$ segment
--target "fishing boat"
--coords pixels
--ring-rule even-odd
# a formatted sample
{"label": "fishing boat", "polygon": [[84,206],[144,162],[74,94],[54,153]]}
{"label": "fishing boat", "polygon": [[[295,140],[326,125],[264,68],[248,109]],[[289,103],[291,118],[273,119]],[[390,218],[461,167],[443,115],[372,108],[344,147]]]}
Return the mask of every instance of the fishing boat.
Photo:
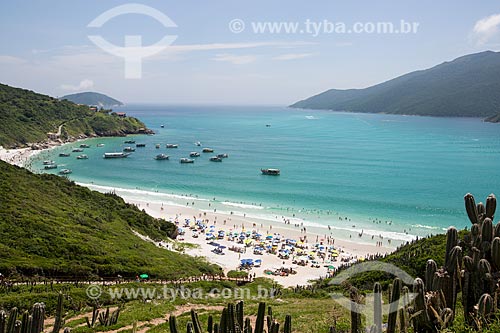
{"label": "fishing boat", "polygon": [[105,153],[103,156],[103,158],[107,159],[120,158],[125,158],[129,156],[130,154],[131,153],[119,152],[113,152],[111,153]]}
{"label": "fishing boat", "polygon": [[58,167],[57,164],[52,164],[48,165],[45,165],[44,168],[46,170],[52,169],[56,169]]}
{"label": "fishing boat", "polygon": [[197,146],[201,146],[201,142],[200,141],[196,141],[198,142],[195,142],[196,147]]}
{"label": "fishing boat", "polygon": [[59,157],[69,157],[70,155],[70,153],[59,153]]}
{"label": "fishing boat", "polygon": [[54,161],[50,160],[45,160],[47,161],[43,161],[43,165],[51,165],[55,163]]}
{"label": "fishing boat", "polygon": [[125,152],[134,152],[135,150],[135,148],[131,147],[126,147],[122,150]]}
{"label": "fishing boat", "polygon": [[75,148],[71,151],[74,152],[82,152],[85,151],[81,148]]}
{"label": "fishing boat", "polygon": [[163,154],[158,154],[157,156],[156,154],[155,160],[167,160],[169,159],[169,155]]}
{"label": "fishing boat", "polygon": [[211,148],[203,148],[202,152],[205,153],[212,153],[215,151]]}
{"label": "fishing boat", "polygon": [[166,148],[178,148],[178,144],[166,144]]}
{"label": "fishing boat", "polygon": [[194,160],[193,159],[185,158],[181,158],[180,161],[180,163],[184,164],[189,163],[194,163]]}
{"label": "fishing boat", "polygon": [[164,128],[164,125],[159,126],[162,128]]}
{"label": "fishing boat", "polygon": [[134,144],[137,142],[133,140],[126,140],[128,141],[124,141],[124,143],[129,144]]}
{"label": "fishing boat", "polygon": [[155,147],[157,149],[161,148],[160,147],[160,144],[156,144]]}
{"label": "fishing boat", "polygon": [[146,144],[142,143],[138,143],[137,145],[136,143],[136,147],[146,147]]}
{"label": "fishing boat", "polygon": [[100,143],[95,146],[100,147],[102,147],[106,145],[102,143],[101,143]]}
{"label": "fishing boat", "polygon": [[228,158],[228,154],[224,154],[226,153],[222,154],[218,154],[217,157],[222,158]]}
{"label": "fishing boat", "polygon": [[278,169],[261,169],[262,174],[267,175],[280,175],[280,170]]}
{"label": "fishing boat", "polygon": [[214,156],[209,159],[209,160],[213,162],[222,162],[222,158],[221,158],[217,156]]}
{"label": "fishing boat", "polygon": [[71,174],[72,172],[72,170],[68,169],[61,169],[63,170],[59,171],[59,174],[64,175]]}
{"label": "fishing boat", "polygon": [[79,155],[75,158],[80,159],[88,159],[88,156],[85,154],[81,154],[83,155]]}
{"label": "fishing boat", "polygon": [[199,157],[200,155],[200,153],[196,152],[191,152],[190,155],[190,157]]}
{"label": "fishing boat", "polygon": [[81,143],[80,148],[89,148],[91,147],[87,144],[82,144]]}

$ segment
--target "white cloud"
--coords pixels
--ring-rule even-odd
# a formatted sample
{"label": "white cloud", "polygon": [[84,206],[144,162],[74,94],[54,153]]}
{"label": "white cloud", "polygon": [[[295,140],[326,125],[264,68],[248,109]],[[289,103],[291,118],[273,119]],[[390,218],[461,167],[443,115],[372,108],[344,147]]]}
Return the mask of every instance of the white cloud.
{"label": "white cloud", "polygon": [[301,59],[312,56],[314,54],[310,53],[291,53],[289,54],[284,54],[271,58],[274,60],[292,60]]}
{"label": "white cloud", "polygon": [[254,62],[257,58],[256,56],[250,55],[242,55],[222,54],[216,54],[216,56],[212,59],[216,61],[227,62],[237,65],[239,65],[246,64]]}
{"label": "white cloud", "polygon": [[500,19],[500,14],[496,14],[483,18],[481,20],[477,21],[473,29],[473,33],[477,40],[478,44],[483,44],[487,43],[490,39],[499,33]]}
{"label": "white cloud", "polygon": [[6,55],[0,55],[0,64],[15,65],[25,64],[27,61],[24,59],[12,56]]}
{"label": "white cloud", "polygon": [[70,91],[75,91],[88,90],[93,88],[94,87],[94,83],[92,80],[88,79],[83,79],[85,80],[80,81],[79,85],[63,84],[59,87],[63,90]]}

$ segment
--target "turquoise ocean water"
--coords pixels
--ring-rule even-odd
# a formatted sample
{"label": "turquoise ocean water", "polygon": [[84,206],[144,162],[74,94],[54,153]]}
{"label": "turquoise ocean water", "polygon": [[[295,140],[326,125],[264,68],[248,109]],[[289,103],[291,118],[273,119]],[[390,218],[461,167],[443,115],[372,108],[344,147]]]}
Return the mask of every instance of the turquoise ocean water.
{"label": "turquoise ocean water", "polygon": [[[185,205],[187,200],[179,195],[198,197],[195,206],[207,208],[206,200],[212,200],[211,209],[273,220],[284,215],[311,227],[330,226],[341,238],[363,230],[366,234],[383,235],[401,241],[409,239],[414,235],[424,235],[443,232],[450,224],[459,227],[469,226],[463,207],[463,196],[470,191],[481,202],[491,191],[500,194],[500,125],[485,123],[478,119],[440,118],[341,113],[325,111],[296,110],[278,107],[154,106],[129,105],[118,110],[139,118],[158,134],[151,136],[133,136],[137,143],[147,144],[125,159],[107,160],[101,158],[104,152],[122,151],[125,138],[103,138],[86,140],[93,147],[85,150],[89,160],[76,160],[76,152],[66,159],[56,156],[63,151],[69,151],[80,142],[42,153],[32,163],[33,170],[41,170],[43,159],[54,159],[63,168],[73,169],[70,178],[80,183],[101,185],[106,190],[121,188],[138,198]],[[179,158],[188,156],[190,151],[202,151],[193,143],[198,141],[220,153],[229,153],[229,158],[220,163],[208,162],[209,154],[202,154],[193,165],[179,164]],[[261,175],[260,168],[280,168],[282,175],[277,177]],[[152,158],[159,153],[165,153],[171,156],[169,161],[157,161]],[[179,144],[179,149],[165,149],[165,143]],[[96,143],[105,143],[104,147],[97,148]],[[155,149],[156,142],[161,144],[161,149]]]}

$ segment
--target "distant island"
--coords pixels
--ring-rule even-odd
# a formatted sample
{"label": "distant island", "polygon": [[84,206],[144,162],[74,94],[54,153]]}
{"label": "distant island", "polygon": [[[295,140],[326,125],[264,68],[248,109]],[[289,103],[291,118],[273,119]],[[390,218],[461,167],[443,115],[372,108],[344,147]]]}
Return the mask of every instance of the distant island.
{"label": "distant island", "polygon": [[450,62],[446,62],[429,69],[412,72],[382,83],[363,89],[352,89],[344,90],[332,89],[293,104],[291,108],[318,109],[353,112],[450,117],[476,117],[487,118],[485,121],[500,122],[500,52],[487,51],[460,57]]}
{"label": "distant island", "polygon": [[37,149],[42,148],[48,142],[63,142],[72,141],[76,139],[97,136],[123,136],[131,134],[151,133],[141,121],[124,113],[116,113],[109,110],[83,105],[79,105],[67,100],[61,100],[27,90],[0,84],[0,146],[11,148],[31,146]]}
{"label": "distant island", "polygon": [[103,108],[108,108],[125,105],[122,102],[103,94],[95,92],[83,92],[81,93],[77,93],[64,96],[59,99],[63,100],[67,100],[77,104],[102,107]]}

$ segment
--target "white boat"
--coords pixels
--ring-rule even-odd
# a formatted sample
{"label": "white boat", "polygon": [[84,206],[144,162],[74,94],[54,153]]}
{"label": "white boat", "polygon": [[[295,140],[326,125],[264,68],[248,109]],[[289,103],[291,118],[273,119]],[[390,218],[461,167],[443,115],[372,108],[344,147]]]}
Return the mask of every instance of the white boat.
{"label": "white boat", "polygon": [[210,161],[215,162],[222,162],[222,158],[221,158],[217,156],[214,156],[210,158]]}
{"label": "white boat", "polygon": [[267,175],[280,175],[280,170],[278,169],[261,169],[262,174]]}
{"label": "white boat", "polygon": [[106,145],[102,143],[100,143],[96,145],[98,146],[96,147],[102,147]]}
{"label": "white boat", "polygon": [[51,164],[50,165],[46,165],[45,164],[44,169],[48,170],[51,169],[56,169],[58,166],[55,164]]}
{"label": "white boat", "polygon": [[88,156],[85,154],[81,154],[83,155],[79,155],[75,158],[80,159],[88,159]]}
{"label": "white boat", "polygon": [[110,153],[106,153],[102,156],[106,159],[121,158],[125,158],[129,156],[130,154],[131,153],[117,152],[114,152]]}
{"label": "white boat", "polygon": [[178,148],[178,144],[166,144],[166,148]]}
{"label": "white boat", "polygon": [[157,149],[161,148],[160,147],[160,144],[156,144],[155,147]]}
{"label": "white boat", "polygon": [[43,161],[43,165],[50,165],[55,164],[55,162],[51,160],[45,160],[47,161]]}
{"label": "white boat", "polygon": [[181,158],[180,161],[180,163],[186,164],[187,163],[194,163],[194,160],[193,159],[185,158]]}
{"label": "white boat", "polygon": [[201,142],[200,141],[196,141],[198,142],[195,142],[196,147],[197,146],[201,146]]}
{"label": "white boat", "polygon": [[74,152],[82,152],[85,151],[81,148],[75,148],[71,151]]}
{"label": "white boat", "polygon": [[169,155],[163,154],[158,154],[157,156],[156,154],[155,160],[167,160],[169,159]]}
{"label": "white boat", "polygon": [[89,148],[91,147],[87,144],[82,144],[81,143],[80,148]]}
{"label": "white boat", "polygon": [[69,157],[70,155],[70,153],[59,153],[59,157]]}
{"label": "white boat", "polygon": [[190,155],[190,157],[199,157],[200,155],[200,153],[196,152],[191,152]]}
{"label": "white boat", "polygon": [[131,147],[126,147],[122,150],[125,152],[134,152],[135,150],[135,148]]}
{"label": "white boat", "polygon": [[59,174],[64,175],[71,174],[72,172],[72,170],[68,169],[61,169],[63,170],[59,171]]}
{"label": "white boat", "polygon": [[217,157],[222,158],[228,158],[228,154],[224,154],[226,153],[222,154],[218,154]]}

